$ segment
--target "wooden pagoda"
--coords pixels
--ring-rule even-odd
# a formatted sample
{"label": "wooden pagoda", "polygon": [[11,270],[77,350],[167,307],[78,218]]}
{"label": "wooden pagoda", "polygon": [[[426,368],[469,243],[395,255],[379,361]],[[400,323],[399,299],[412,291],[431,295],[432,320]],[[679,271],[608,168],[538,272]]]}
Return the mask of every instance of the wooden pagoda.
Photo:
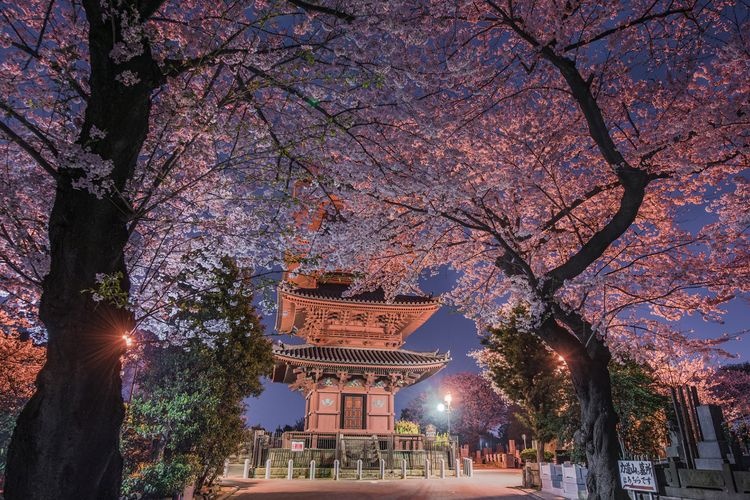
{"label": "wooden pagoda", "polygon": [[394,396],[399,389],[421,381],[441,370],[450,359],[450,353],[418,352],[400,349],[407,337],[423,324],[439,307],[438,301],[432,297],[400,295],[387,302],[382,291],[368,292],[352,296],[344,296],[352,278],[346,274],[322,277],[299,277],[279,287],[276,329],[279,333],[296,335],[306,342],[301,345],[274,345],[275,365],[272,376],[273,381],[288,383],[291,389],[301,391],[306,399],[305,432],[363,432],[375,434],[385,434],[394,432]]}

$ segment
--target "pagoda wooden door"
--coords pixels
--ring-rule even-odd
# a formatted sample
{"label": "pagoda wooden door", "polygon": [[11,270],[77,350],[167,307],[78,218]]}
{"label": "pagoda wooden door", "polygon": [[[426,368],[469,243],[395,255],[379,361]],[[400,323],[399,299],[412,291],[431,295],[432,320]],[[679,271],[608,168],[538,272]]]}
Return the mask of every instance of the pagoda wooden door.
{"label": "pagoda wooden door", "polygon": [[342,429],[351,429],[360,430],[365,428],[365,395],[351,395],[343,394],[343,400],[342,423]]}

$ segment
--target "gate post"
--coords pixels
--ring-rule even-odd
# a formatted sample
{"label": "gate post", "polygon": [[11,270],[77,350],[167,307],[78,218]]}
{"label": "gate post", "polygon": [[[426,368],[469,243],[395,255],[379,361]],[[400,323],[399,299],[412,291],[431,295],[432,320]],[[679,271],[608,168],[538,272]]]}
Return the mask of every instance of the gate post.
{"label": "gate post", "polygon": [[265,475],[265,479],[270,479],[271,477],[271,459],[268,459],[266,462]]}
{"label": "gate post", "polygon": [[401,470],[401,477],[402,479],[406,479],[407,473],[407,463],[405,459],[402,459]]}
{"label": "gate post", "polygon": [[457,458],[455,461],[455,467],[456,477],[459,478],[461,477],[461,470],[460,459]]}
{"label": "gate post", "polygon": [[289,480],[293,479],[293,459],[289,459],[288,464],[287,479]]}
{"label": "gate post", "polygon": [[333,464],[334,466],[334,472],[333,479],[338,481],[339,477],[340,463],[338,459],[336,459]]}
{"label": "gate post", "polygon": [[357,479],[360,480],[362,479],[362,465],[363,463],[361,459],[358,459],[357,462]]}
{"label": "gate post", "polygon": [[247,479],[249,477],[250,459],[248,458],[244,460],[243,475],[243,479]]}
{"label": "gate post", "polygon": [[309,479],[314,481],[315,477],[316,468],[316,464],[315,460],[311,460],[310,464],[310,468]]}
{"label": "gate post", "polygon": [[428,479],[430,478],[431,468],[431,463],[429,459],[425,459],[425,478]]}
{"label": "gate post", "polygon": [[229,461],[227,458],[224,462],[223,477],[226,478],[228,477],[229,473]]}
{"label": "gate post", "polygon": [[380,479],[385,479],[385,461],[384,459],[380,459]]}
{"label": "gate post", "polygon": [[440,461],[440,475],[441,479],[445,479],[445,460],[441,458]]}

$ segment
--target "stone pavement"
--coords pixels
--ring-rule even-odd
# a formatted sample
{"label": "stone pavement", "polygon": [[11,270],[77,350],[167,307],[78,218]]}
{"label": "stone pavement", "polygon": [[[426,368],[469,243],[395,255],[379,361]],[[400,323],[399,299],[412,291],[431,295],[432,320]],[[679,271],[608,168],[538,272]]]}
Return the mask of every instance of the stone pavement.
{"label": "stone pavement", "polygon": [[284,479],[250,479],[246,480],[230,479],[223,481],[224,485],[238,487],[237,491],[228,497],[234,500],[241,499],[317,499],[330,500],[345,499],[368,500],[394,500],[487,499],[502,499],[533,500],[535,496],[547,500],[555,497],[537,496],[541,493],[520,489],[521,479],[520,470],[499,470],[475,470],[474,477],[470,478],[423,479],[413,478],[402,480],[347,480],[335,481],[328,479],[311,480],[307,479],[288,480]]}

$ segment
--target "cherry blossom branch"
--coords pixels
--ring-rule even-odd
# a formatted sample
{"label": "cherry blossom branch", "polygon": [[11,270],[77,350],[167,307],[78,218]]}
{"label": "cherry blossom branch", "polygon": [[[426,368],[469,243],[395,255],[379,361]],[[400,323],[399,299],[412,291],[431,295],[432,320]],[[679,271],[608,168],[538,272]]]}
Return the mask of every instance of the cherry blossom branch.
{"label": "cherry blossom branch", "polygon": [[[648,22],[655,19],[665,18],[672,15],[681,14],[686,14],[690,12],[691,8],[688,7],[684,8],[670,9],[658,13],[643,15],[637,19],[622,24],[602,32],[590,38],[565,46],[562,51],[566,52],[571,51],[607,37],[611,35]],[[657,2],[655,0],[646,12],[650,12]]]}
{"label": "cherry blossom branch", "polygon": [[354,15],[329,7],[318,5],[302,0],[287,0],[292,4],[306,10],[318,12],[331,15],[337,18],[350,22],[354,21],[356,19]]}
{"label": "cherry blossom branch", "polygon": [[[551,217],[549,220],[539,227],[539,231],[542,232],[549,230],[559,221],[563,218],[571,214],[573,210],[574,210],[593,198],[602,193],[610,190],[621,185],[617,180],[606,184],[597,186],[585,193],[580,197],[574,200],[564,208]],[[518,238],[521,242],[529,238],[529,237]]]}
{"label": "cherry blossom branch", "polygon": [[58,155],[58,150],[50,139],[37,127],[5,102],[0,99],[0,109],[5,111],[22,124],[45,144],[52,154],[56,156]]}
{"label": "cherry blossom branch", "polygon": [[40,166],[55,179],[57,179],[59,175],[56,169],[32,146],[23,138],[14,131],[7,125],[4,122],[0,121],[0,131],[4,132],[6,136],[24,150]]}
{"label": "cherry blossom branch", "polygon": [[623,188],[623,194],[617,211],[607,224],[593,235],[579,250],[562,264],[545,274],[544,293],[549,296],[562,286],[563,282],[579,275],[605,252],[607,248],[629,228],[635,220],[645,195],[645,188],[654,177],[649,175],[644,171],[630,166],[617,148],[610,134],[602,113],[591,90],[591,80],[584,80],[573,61],[556,53],[550,45],[543,45],[524,29],[509,15],[492,0],[487,2],[500,14],[506,24],[520,37],[539,50],[542,57],[555,66],[568,84],[572,94],[587,122],[590,135],[598,147],[604,159],[614,170]]}

